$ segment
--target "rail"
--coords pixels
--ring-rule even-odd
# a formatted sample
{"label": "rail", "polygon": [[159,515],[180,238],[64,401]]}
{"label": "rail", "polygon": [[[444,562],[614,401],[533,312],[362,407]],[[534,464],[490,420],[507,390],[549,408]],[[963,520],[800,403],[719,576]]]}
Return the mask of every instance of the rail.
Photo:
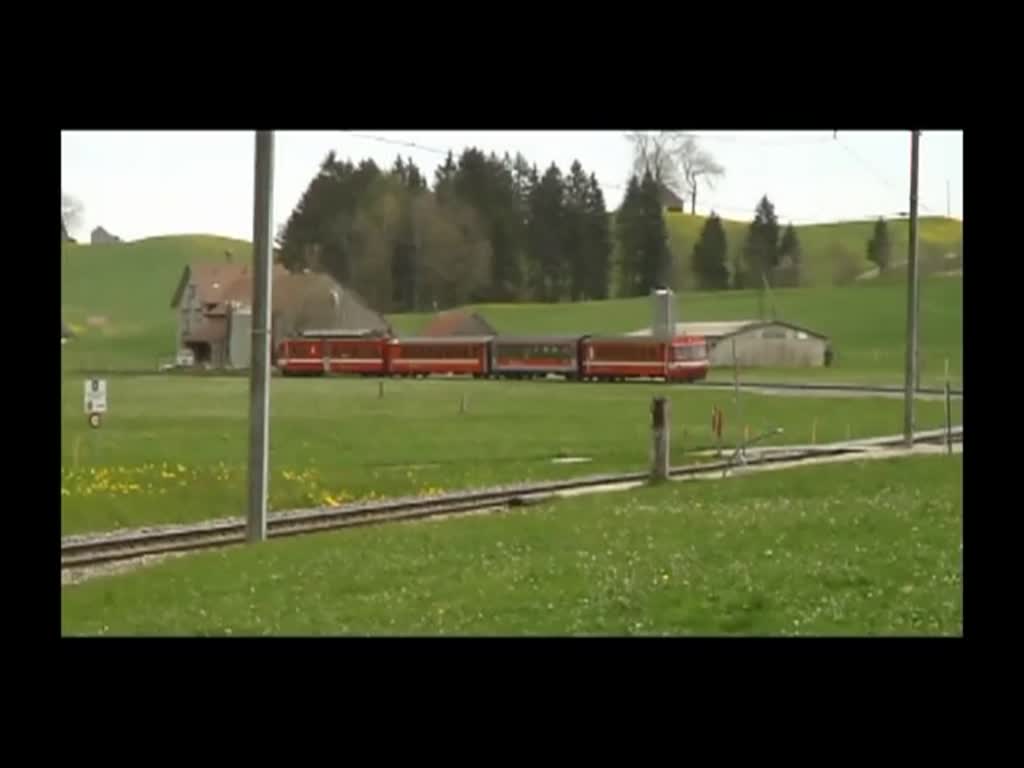
{"label": "rail", "polygon": [[[369,503],[358,503],[337,507],[277,512],[268,516],[268,537],[275,538],[311,532],[520,506],[540,502],[564,492],[597,487],[641,484],[649,480],[649,471],[594,475],[580,478],[522,484],[504,487],[451,493],[428,498],[416,497]],[[61,547],[61,570],[134,559],[146,556],[227,546],[245,542],[245,522],[241,518],[184,525],[162,526],[126,532],[122,531],[63,537]],[[763,449],[754,463],[761,464],[783,463],[863,451],[872,447],[899,446],[904,442],[902,434],[808,447]],[[729,470],[734,463],[731,459],[670,469],[670,477],[679,478]],[[944,442],[946,438],[945,429],[915,433],[914,443]],[[962,426],[951,431],[954,441],[962,442]]]}

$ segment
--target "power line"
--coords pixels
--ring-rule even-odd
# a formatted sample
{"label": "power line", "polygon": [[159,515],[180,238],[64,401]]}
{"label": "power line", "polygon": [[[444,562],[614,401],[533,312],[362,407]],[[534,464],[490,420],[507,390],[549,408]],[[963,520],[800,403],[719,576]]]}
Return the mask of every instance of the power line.
{"label": "power line", "polygon": [[353,137],[366,139],[394,145],[404,146],[429,152],[446,155],[453,150],[426,146],[417,143],[373,135],[346,131],[346,134]]}
{"label": "power line", "polygon": [[[863,167],[882,184],[892,191],[903,194],[903,191],[881,174],[859,154],[843,141],[836,137],[835,142],[840,146]],[[936,213],[932,208],[919,201],[918,205],[922,208],[932,213]]]}
{"label": "power line", "polygon": [[[736,134],[717,134],[689,133],[692,137],[703,140],[737,142],[741,141],[759,146],[781,148],[832,143],[836,141],[874,176],[879,181],[890,189],[896,189],[892,183],[880,174],[859,155],[838,138],[820,137],[803,139],[783,140],[776,142],[764,141],[742,133]],[[420,143],[354,131],[344,131],[348,136],[396,146],[402,146],[439,155],[459,154],[453,147],[445,148],[425,145]],[[825,224],[830,222],[817,216],[791,216],[776,210],[776,214],[779,219],[796,224]],[[716,211],[753,215],[756,211],[756,206],[733,205],[727,204],[711,206]],[[896,216],[891,212],[867,214],[853,219],[872,220],[880,217],[891,218]],[[604,189],[624,191],[628,188],[627,184],[604,182],[600,185]],[[929,207],[919,202],[920,207],[934,213]]]}

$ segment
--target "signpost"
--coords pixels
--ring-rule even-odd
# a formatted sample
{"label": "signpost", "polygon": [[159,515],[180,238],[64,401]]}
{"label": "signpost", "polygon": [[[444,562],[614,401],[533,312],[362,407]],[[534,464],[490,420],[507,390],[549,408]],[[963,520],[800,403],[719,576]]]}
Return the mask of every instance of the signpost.
{"label": "signpost", "polygon": [[105,379],[87,379],[84,384],[84,411],[88,418],[88,422],[92,428],[96,428],[100,426],[102,414],[107,413],[107,388]]}

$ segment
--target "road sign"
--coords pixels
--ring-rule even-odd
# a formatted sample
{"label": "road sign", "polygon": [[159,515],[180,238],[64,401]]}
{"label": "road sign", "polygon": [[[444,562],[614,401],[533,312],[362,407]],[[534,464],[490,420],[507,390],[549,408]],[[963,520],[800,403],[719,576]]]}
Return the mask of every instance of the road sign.
{"label": "road sign", "polygon": [[106,381],[102,379],[88,379],[85,381],[84,404],[85,414],[102,413],[107,412],[107,398]]}

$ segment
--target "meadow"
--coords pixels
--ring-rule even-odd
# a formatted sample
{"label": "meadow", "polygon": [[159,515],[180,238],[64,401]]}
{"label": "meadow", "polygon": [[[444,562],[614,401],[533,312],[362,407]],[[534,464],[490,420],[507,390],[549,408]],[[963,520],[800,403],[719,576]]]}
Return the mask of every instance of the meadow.
{"label": "meadow", "polygon": [[[175,355],[176,316],[169,303],[184,267],[189,261],[222,261],[229,250],[237,261],[251,258],[250,243],[209,236],[178,236],[101,246],[65,244],[62,248],[62,315],[80,336],[61,348],[63,370],[75,372],[152,372]],[[757,369],[742,372],[746,379],[827,381],[898,384],[902,382],[906,323],[906,280],[891,278],[835,287],[819,281],[807,287],[774,290],[766,299],[764,312],[830,336],[837,357],[830,368],[777,370]],[[501,333],[624,333],[650,326],[651,302],[644,297],[583,303],[474,305],[465,309],[481,312]],[[947,358],[955,387],[962,383],[963,278],[934,276],[921,280],[920,341],[923,385],[940,386]],[[756,291],[699,292],[684,290],[677,293],[677,320],[748,320],[759,316],[759,297]],[[808,250],[808,264],[828,258],[816,255],[831,241],[867,242],[871,222],[849,222],[800,228],[814,247]],[[948,243],[963,230],[959,222],[922,220],[922,242]],[[429,314],[395,314],[388,318],[401,333],[415,333],[427,323]],[[690,230],[699,218],[674,213],[668,217],[670,232]],[[732,371],[714,370],[711,378],[729,378]]]}
{"label": "meadow", "polygon": [[[824,288],[832,286],[837,266],[834,259],[837,252],[844,252],[851,261],[851,270],[862,273],[871,270],[875,265],[867,260],[867,244],[873,235],[875,220],[862,220],[795,226],[802,253],[801,266],[803,283],[808,286]],[[664,216],[675,263],[675,274],[682,288],[692,288],[695,279],[690,266],[693,249],[706,222],[706,217],[671,211]],[[924,216],[919,219],[919,249],[922,259],[932,255],[951,253],[962,254],[963,223],[955,219]],[[749,221],[722,219],[727,246],[727,262],[730,266],[740,260]],[[909,237],[909,222],[905,219],[887,220],[893,264],[906,260]],[[784,228],[787,223],[784,219],[779,225]],[[751,219],[755,213],[752,205]]]}
{"label": "meadow", "polygon": [[[889,384],[903,383],[906,327],[906,283],[870,282],[836,288],[800,288],[776,290],[766,301],[766,311],[778,318],[824,334],[831,339],[836,356],[831,368],[770,369],[756,368],[740,370],[746,380],[786,380]],[[639,298],[561,304],[473,305],[466,310],[479,312],[502,333],[514,334],[577,332],[620,333],[651,327],[652,311],[650,299]],[[961,278],[935,277],[921,281],[919,343],[921,355],[921,381],[923,386],[942,386],[946,359],[954,386],[961,386],[963,353],[963,283]],[[758,318],[759,295],[753,291],[678,293],[676,297],[676,321],[698,321],[749,320]],[[409,314],[391,317],[399,332],[417,333],[433,316]],[[710,379],[732,379],[732,369],[712,369]]]}
{"label": "meadow", "polygon": [[[725,411],[724,445],[731,446],[746,428],[752,436],[780,426],[786,431],[770,441],[779,444],[819,442],[897,433],[902,429],[902,400],[891,398],[809,398],[741,393],[738,406],[731,391],[703,390],[684,385],[477,381],[473,379],[385,381],[383,399],[374,379],[273,379],[271,389],[270,509],[307,508],[378,496],[420,495],[449,490],[616,471],[645,471],[649,465],[651,397],[669,395],[672,407],[672,460],[676,465],[699,459],[694,452],[715,447],[710,425],[713,406]],[[248,380],[240,377],[109,376],[108,413],[100,430],[88,428],[83,411],[83,378],[69,374],[62,380],[61,531],[65,534],[159,523],[186,522],[245,514],[248,443]],[[943,424],[942,402],[919,401],[918,429],[937,428]],[[587,463],[559,464],[552,459],[585,456]],[[959,424],[962,404],[954,402],[953,419]]]}
{"label": "meadow", "polygon": [[348,530],[191,555],[127,574],[104,577],[61,589],[61,622],[63,635],[389,635],[393,636],[708,635],[962,635],[962,457],[932,456],[835,464],[750,475],[721,482],[689,481],[625,492],[567,499],[539,507],[493,515]]}

